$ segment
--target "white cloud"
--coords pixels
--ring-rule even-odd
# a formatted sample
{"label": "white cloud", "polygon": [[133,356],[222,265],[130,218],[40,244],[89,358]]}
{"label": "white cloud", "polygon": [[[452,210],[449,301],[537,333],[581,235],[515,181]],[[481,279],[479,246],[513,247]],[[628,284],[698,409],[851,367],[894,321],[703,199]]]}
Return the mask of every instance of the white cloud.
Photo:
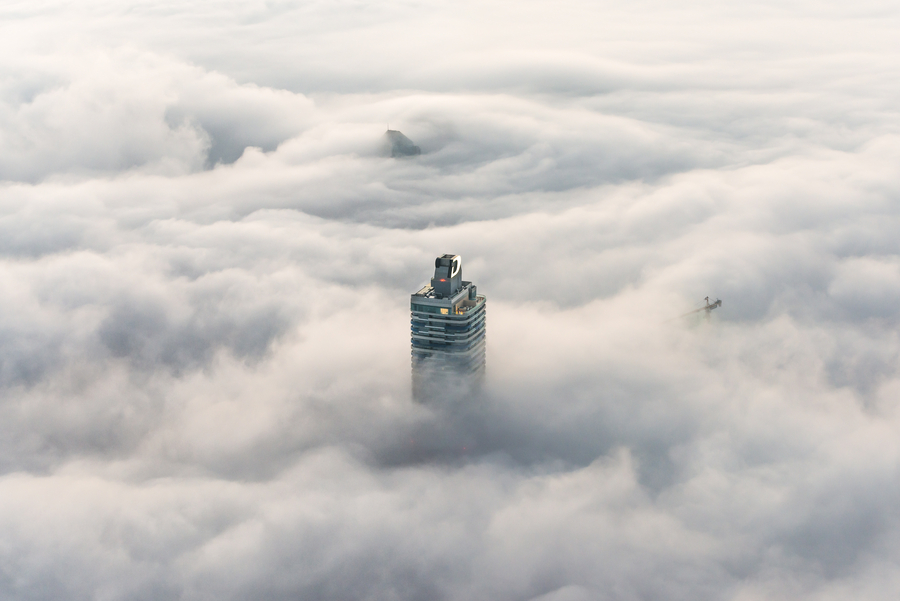
{"label": "white cloud", "polygon": [[[20,4],[3,7],[0,114],[0,592],[10,598],[632,599],[893,598],[897,583],[898,335],[898,118],[893,105],[896,13],[882,5],[595,4],[572,1],[551,7],[537,3],[242,3]],[[461,253],[465,272],[488,297],[488,381],[482,397],[460,405],[414,405],[409,398],[408,294],[427,278],[435,254]],[[378,140],[388,123],[423,147],[420,157],[395,161],[377,156]],[[674,319],[707,294],[725,300],[710,319]]]}

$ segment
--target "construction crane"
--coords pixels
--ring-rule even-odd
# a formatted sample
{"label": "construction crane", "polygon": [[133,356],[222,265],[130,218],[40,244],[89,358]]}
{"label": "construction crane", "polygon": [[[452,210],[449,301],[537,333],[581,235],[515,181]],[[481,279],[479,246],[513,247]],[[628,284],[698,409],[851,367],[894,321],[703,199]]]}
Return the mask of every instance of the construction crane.
{"label": "construction crane", "polygon": [[717,298],[714,302],[710,303],[708,295],[704,300],[706,304],[702,307],[684,314],[678,317],[685,317],[705,310],[705,315],[708,320],[710,317],[711,311],[718,307],[722,306],[722,301]]}

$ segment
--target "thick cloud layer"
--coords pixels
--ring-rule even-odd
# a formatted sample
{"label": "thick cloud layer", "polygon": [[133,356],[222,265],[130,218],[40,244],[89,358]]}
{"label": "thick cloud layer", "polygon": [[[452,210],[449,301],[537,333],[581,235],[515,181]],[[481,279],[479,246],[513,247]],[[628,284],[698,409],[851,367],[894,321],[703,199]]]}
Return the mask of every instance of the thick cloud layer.
{"label": "thick cloud layer", "polygon": [[[10,3],[0,9],[0,595],[12,599],[622,599],[893,599],[900,584],[900,237],[900,121],[897,110],[898,14],[888,4],[556,3],[109,3]],[[408,295],[428,278],[435,255],[461,253],[465,272],[488,297],[488,381],[478,398],[417,404],[410,399]],[[379,155],[380,138],[388,125],[411,137],[423,155],[398,160]],[[677,318],[708,296],[725,300],[710,318]]]}

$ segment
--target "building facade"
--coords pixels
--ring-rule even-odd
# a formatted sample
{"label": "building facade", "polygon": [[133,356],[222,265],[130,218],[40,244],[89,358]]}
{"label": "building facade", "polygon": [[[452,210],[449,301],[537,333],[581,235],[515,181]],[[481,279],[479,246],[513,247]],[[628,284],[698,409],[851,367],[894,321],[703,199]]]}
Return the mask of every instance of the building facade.
{"label": "building facade", "polygon": [[462,279],[461,256],[446,254],[435,260],[434,276],[430,283],[411,295],[411,341],[413,397],[423,401],[436,396],[469,394],[482,382],[485,366],[486,334],[486,297],[478,294],[475,284]]}

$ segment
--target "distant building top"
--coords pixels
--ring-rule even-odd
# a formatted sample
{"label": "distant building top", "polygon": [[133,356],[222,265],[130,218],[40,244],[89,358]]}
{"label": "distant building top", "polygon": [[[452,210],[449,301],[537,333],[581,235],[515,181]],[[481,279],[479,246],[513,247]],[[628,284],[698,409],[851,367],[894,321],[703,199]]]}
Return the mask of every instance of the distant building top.
{"label": "distant building top", "polygon": [[420,155],[421,151],[420,147],[415,145],[410,139],[399,131],[388,129],[384,135],[384,145],[385,153],[395,158],[400,157]]}

